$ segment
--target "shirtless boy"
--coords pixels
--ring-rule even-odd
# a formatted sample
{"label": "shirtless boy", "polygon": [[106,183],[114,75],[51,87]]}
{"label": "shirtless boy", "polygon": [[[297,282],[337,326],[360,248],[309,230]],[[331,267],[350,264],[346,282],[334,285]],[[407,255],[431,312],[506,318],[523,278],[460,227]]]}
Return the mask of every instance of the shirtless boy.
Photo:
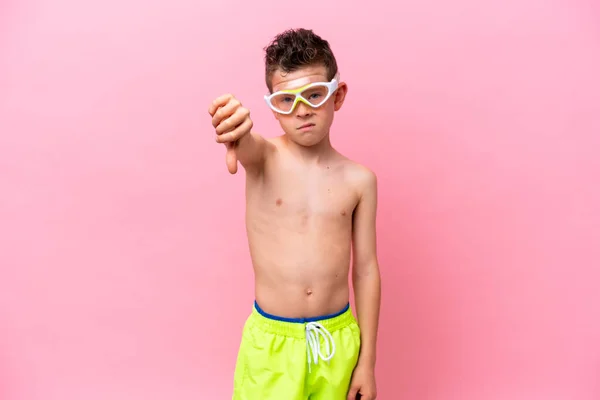
{"label": "shirtless boy", "polygon": [[[336,151],[330,141],[330,130],[335,112],[342,107],[348,88],[339,78],[337,64],[328,43],[308,29],[288,30],[277,36],[265,50],[266,83],[270,93],[265,98],[284,134],[270,140],[254,132],[249,112],[232,94],[224,95],[214,100],[209,109],[216,132],[216,142],[226,145],[226,164],[230,173],[236,173],[238,161],[246,171],[246,227],[255,280],[255,302],[243,330],[234,378],[233,400],[372,400],[376,399],[375,367],[380,298],[380,277],[376,249],[377,180],[373,172]],[[355,297],[356,319],[349,306],[349,277],[351,254],[353,255],[352,276]]]}

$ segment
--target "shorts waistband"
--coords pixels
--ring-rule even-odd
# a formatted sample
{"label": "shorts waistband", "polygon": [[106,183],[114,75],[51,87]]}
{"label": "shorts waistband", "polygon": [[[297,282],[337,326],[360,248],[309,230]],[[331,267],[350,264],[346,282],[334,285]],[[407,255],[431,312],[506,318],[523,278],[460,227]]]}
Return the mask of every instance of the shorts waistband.
{"label": "shorts waistband", "polygon": [[335,313],[316,317],[304,318],[289,318],[276,316],[268,313],[261,309],[255,300],[251,316],[251,320],[261,329],[271,333],[300,338],[306,338],[306,324],[313,323],[318,323],[330,332],[338,330],[356,322],[349,303],[341,310]]}

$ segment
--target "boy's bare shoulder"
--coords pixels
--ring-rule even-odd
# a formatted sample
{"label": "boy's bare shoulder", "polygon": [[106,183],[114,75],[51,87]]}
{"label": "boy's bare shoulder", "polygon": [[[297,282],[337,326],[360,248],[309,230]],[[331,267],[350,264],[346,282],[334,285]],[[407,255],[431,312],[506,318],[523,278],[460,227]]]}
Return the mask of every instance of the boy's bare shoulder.
{"label": "boy's bare shoulder", "polygon": [[279,135],[281,136],[277,136],[264,139],[271,144],[274,148],[278,148],[282,146],[283,144],[283,135]]}
{"label": "boy's bare shoulder", "polygon": [[273,155],[281,150],[284,146],[283,139],[282,141],[283,136],[275,136],[277,137],[264,138],[265,141],[268,145],[269,150],[268,155],[272,156]]}
{"label": "boy's bare shoulder", "polygon": [[374,171],[362,164],[343,156],[344,174],[348,182],[354,186],[361,196],[367,193],[370,193],[377,190],[377,177]]}

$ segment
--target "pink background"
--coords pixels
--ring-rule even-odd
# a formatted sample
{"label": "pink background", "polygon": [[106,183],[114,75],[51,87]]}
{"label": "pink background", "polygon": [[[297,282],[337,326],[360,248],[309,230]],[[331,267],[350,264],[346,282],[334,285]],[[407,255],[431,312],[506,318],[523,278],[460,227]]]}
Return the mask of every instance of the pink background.
{"label": "pink background", "polygon": [[350,90],[345,105],[336,118],[332,141],[342,152],[376,170],[380,181],[379,248],[384,290],[377,371],[380,400],[438,400],[596,400],[600,398],[600,157],[600,6],[592,1],[501,0],[324,2],[208,1],[156,1],[4,0],[0,14],[0,400],[229,399],[240,330],[253,301],[252,274],[245,236],[243,172],[231,177],[226,170],[223,146],[214,144],[207,108],[213,97],[231,91],[251,109],[256,129],[268,136],[278,135],[278,126],[263,103],[263,48],[272,36],[287,27],[310,27],[330,41]]}

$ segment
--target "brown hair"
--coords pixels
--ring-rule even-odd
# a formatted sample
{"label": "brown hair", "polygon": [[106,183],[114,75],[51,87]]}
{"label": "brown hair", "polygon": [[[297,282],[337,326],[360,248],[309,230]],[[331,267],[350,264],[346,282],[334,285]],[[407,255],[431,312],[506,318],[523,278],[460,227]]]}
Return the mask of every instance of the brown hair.
{"label": "brown hair", "polygon": [[274,72],[278,69],[286,73],[294,71],[306,66],[311,66],[320,64],[326,67],[328,75],[328,80],[333,79],[336,74],[338,69],[336,60],[330,47],[328,42],[317,35],[311,30],[299,28],[287,30],[277,35],[265,49],[265,74],[266,84],[270,92],[272,92],[272,86],[271,79]]}

